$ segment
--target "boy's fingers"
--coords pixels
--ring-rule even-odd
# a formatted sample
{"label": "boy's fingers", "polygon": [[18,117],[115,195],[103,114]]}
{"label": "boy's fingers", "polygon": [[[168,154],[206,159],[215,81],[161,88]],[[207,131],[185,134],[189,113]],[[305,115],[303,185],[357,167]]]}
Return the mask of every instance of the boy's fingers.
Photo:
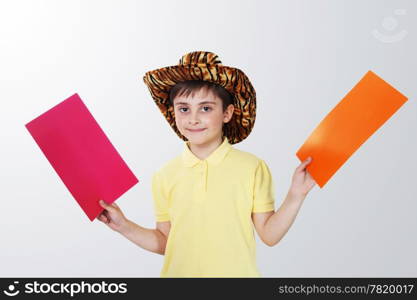
{"label": "boy's fingers", "polygon": [[103,200],[99,200],[99,204],[104,208],[110,211],[114,211],[115,209],[119,209],[119,206],[115,203],[109,204],[107,203]]}
{"label": "boy's fingers", "polygon": [[108,219],[110,219],[109,211],[107,210],[105,210],[101,213]]}
{"label": "boy's fingers", "polygon": [[100,214],[98,218],[100,222],[101,221],[102,222],[107,223],[107,219],[106,216],[105,216],[102,214]]}
{"label": "boy's fingers", "polygon": [[110,211],[114,209],[114,207],[108,204],[103,200],[99,200],[99,204],[104,208]]}
{"label": "boy's fingers", "polygon": [[311,157],[308,157],[307,159],[303,161],[302,166],[306,166],[307,165],[312,161]]}
{"label": "boy's fingers", "polygon": [[308,164],[312,161],[311,157],[310,157],[305,160],[298,166],[297,171],[299,171],[303,170],[306,166]]}

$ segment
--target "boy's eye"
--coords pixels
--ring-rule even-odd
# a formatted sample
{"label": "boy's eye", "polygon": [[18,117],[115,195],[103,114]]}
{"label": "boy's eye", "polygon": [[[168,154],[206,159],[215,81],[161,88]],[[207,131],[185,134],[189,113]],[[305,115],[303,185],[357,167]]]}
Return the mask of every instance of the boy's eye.
{"label": "boy's eye", "polygon": [[[203,109],[207,108],[209,110],[204,110],[204,111],[208,112],[207,111],[211,110],[211,107],[207,106],[204,106]],[[181,110],[183,109],[189,109],[185,107],[181,107],[180,109],[179,107],[180,112],[186,112]]]}

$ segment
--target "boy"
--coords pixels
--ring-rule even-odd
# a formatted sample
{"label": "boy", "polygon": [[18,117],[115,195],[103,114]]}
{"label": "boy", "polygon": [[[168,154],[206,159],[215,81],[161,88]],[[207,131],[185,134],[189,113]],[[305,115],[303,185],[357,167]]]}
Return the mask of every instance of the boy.
{"label": "boy", "polygon": [[286,233],[293,222],[307,194],[316,183],[305,169],[312,159],[305,160],[296,168],[287,197],[279,209],[275,213],[274,204],[274,187],[270,171],[265,162],[252,154],[236,149],[231,146],[247,137],[251,131],[255,120],[256,98],[255,91],[246,75],[239,69],[223,66],[215,53],[199,51],[185,54],[178,65],[146,72],[144,79],[155,102],[176,134],[185,142],[183,153],[168,162],[152,176],[152,189],[156,220],[156,229],[144,228],[127,219],[116,203],[109,205],[101,201],[104,210],[98,219],[142,248],[165,256],[161,277],[260,277],[256,262],[254,227],[262,241],[269,246],[275,246]]}

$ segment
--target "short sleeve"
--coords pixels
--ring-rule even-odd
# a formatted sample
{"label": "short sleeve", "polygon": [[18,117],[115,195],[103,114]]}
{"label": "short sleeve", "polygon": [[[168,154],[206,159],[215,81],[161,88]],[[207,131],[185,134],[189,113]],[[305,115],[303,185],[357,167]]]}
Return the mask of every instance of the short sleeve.
{"label": "short sleeve", "polygon": [[266,212],[275,210],[274,204],[275,200],[275,192],[273,179],[270,170],[264,161],[260,160],[255,172],[254,180],[253,197],[253,203],[252,212]]}
{"label": "short sleeve", "polygon": [[169,221],[170,219],[168,211],[168,199],[165,192],[164,186],[159,173],[155,172],[152,178],[152,192],[154,207],[154,211],[157,223],[158,222],[160,222]]}

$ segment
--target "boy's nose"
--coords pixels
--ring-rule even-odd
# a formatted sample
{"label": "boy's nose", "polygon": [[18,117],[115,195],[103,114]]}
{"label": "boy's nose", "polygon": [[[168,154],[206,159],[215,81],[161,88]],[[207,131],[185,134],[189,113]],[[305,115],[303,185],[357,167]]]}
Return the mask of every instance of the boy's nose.
{"label": "boy's nose", "polygon": [[190,120],[189,123],[189,125],[195,125],[199,124],[199,121],[197,120]]}
{"label": "boy's nose", "polygon": [[199,119],[197,115],[192,115],[188,121],[189,124],[191,125],[198,124],[200,123]]}

